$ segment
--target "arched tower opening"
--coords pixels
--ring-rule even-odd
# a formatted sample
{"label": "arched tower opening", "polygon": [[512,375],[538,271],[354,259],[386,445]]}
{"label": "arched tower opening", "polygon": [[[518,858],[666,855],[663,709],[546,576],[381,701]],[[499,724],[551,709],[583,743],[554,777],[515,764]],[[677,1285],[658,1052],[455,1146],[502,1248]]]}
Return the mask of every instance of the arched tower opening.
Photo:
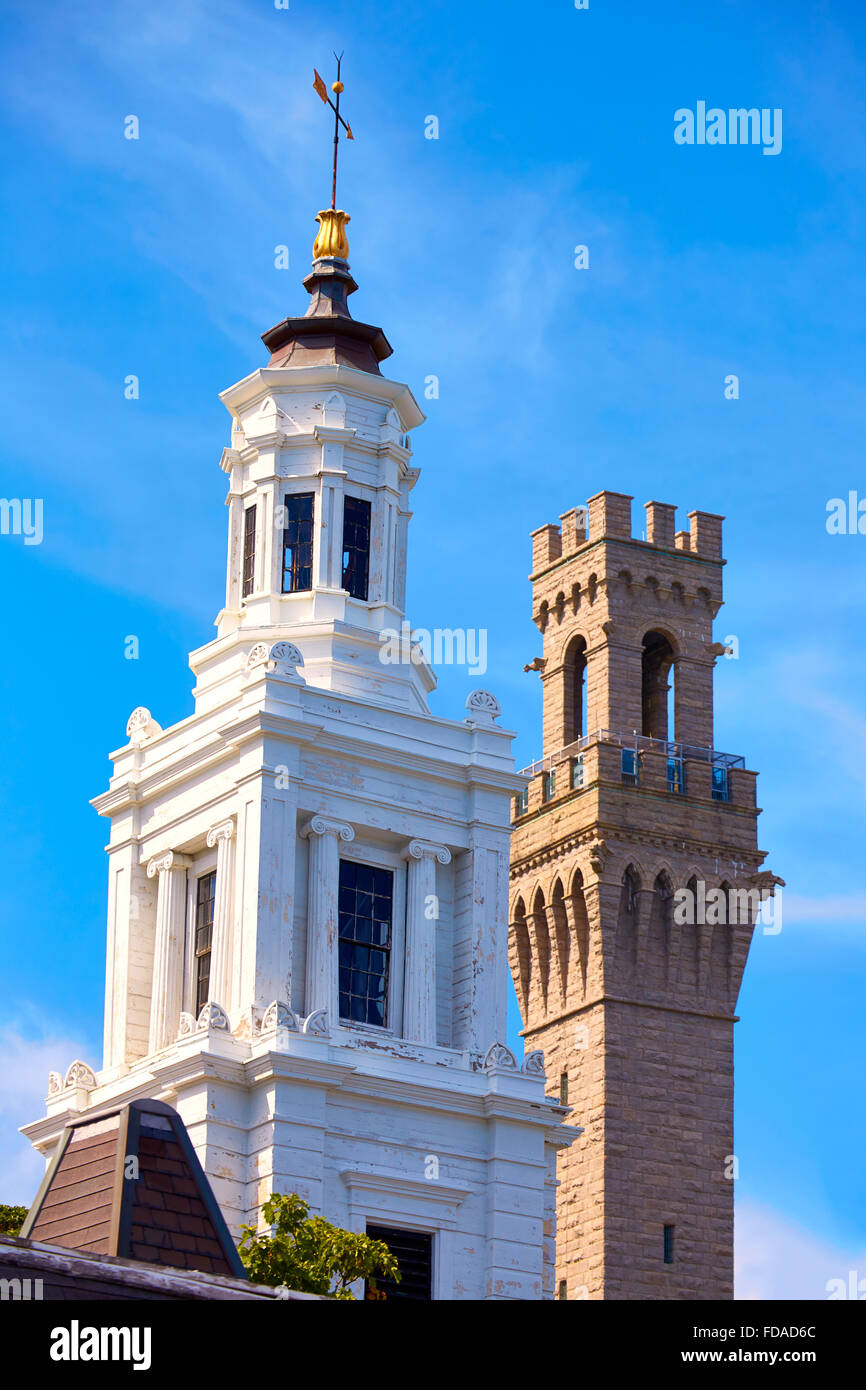
{"label": "arched tower opening", "polygon": [[587,734],[587,643],[583,636],[575,636],[569,644],[566,651],[563,669],[564,688],[563,693],[564,741],[568,745]]}
{"label": "arched tower opening", "polygon": [[645,634],[642,645],[642,732],[645,736],[665,740],[675,738],[675,652],[668,638],[658,631],[650,631]]}

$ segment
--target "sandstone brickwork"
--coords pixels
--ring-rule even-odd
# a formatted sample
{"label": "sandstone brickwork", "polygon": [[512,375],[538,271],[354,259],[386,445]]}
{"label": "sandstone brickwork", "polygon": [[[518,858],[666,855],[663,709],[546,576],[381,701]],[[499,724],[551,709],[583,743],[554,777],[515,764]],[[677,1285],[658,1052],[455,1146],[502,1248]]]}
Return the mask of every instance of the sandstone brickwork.
{"label": "sandstone brickwork", "polygon": [[[674,506],[651,501],[646,508],[646,541],[631,535],[631,497],[606,491],[533,534],[533,617],[543,637],[543,754],[531,770],[527,801],[516,799],[511,864],[510,959],[529,1048],[544,1050],[550,1094],[566,1099],[583,1134],[559,1155],[556,1287],[566,1298],[707,1299],[732,1297],[735,1148],[733,1134],[733,1030],[736,1001],[753,931],[757,897],[779,881],[761,868],[764,856],[757,846],[756,774],[713,748],[713,666],[725,648],[713,643],[712,622],[722,603],[721,517],[692,511],[688,531],[676,531]],[[679,923],[686,911],[676,893],[689,887],[699,921]]]}

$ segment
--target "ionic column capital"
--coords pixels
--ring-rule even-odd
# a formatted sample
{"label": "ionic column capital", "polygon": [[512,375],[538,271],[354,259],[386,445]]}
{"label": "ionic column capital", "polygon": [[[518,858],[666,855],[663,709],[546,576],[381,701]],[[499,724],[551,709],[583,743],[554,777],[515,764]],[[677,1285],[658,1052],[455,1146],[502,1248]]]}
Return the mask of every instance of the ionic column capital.
{"label": "ionic column capital", "polygon": [[190,867],[192,861],[188,856],[182,855],[174,851],[168,851],[148,861],[147,870],[147,877],[152,878],[159,874],[175,870],[184,870]]}
{"label": "ionic column capital", "polygon": [[420,860],[428,857],[433,858],[442,865],[448,865],[451,861],[451,854],[447,847],[423,840],[412,839],[402,852],[401,857],[405,859]]}
{"label": "ionic column capital", "polygon": [[212,848],[221,841],[230,841],[235,833],[235,827],[233,819],[229,819],[213,827],[208,830],[206,839],[207,847]]}
{"label": "ionic column capital", "polygon": [[351,842],[355,837],[354,829],[349,824],[317,815],[312,818],[303,828],[301,832],[302,837],[334,835],[344,842]]}

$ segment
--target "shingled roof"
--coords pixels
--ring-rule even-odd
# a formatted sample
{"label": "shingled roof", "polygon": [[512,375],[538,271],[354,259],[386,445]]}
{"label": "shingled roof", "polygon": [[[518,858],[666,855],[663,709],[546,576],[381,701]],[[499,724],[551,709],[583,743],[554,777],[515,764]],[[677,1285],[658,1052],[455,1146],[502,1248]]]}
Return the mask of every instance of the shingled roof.
{"label": "shingled roof", "polygon": [[74,1120],[66,1126],[20,1236],[76,1250],[137,1259],[164,1266],[243,1278],[247,1277],[226,1224],[178,1113],[165,1103],[143,1099]]}

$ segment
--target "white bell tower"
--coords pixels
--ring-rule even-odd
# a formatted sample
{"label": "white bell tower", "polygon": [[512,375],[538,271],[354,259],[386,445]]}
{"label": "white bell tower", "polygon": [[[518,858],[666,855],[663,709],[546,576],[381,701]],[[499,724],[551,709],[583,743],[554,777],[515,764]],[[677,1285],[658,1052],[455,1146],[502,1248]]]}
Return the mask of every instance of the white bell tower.
{"label": "white bell tower", "polygon": [[424,418],[408,388],[381,375],[379,363],[392,352],[381,330],[352,319],[344,212],[319,214],[331,254],[318,256],[304,284],[312,297],[306,316],[286,319],[263,336],[271,360],[221,395],[232,417],[231,443],[220,462],[229,479],[227,593],[214,640],[192,653],[195,713],[164,730],[143,706],[132,713],[108,789],[93,804],[110,821],[105,1040],[102,1071],[77,1061],[50,1077],[46,1116],[24,1131],[47,1154],[70,1114],[145,1095],[167,1101],[179,1110],[234,1235],[273,1190],[297,1191],[328,1219],[353,1230],[372,1227],[410,1245],[422,1274],[415,1297],[535,1299],[552,1296],[556,1148],[575,1137],[544,1092],[543,1056],[532,1052],[520,1066],[506,1045],[507,895],[511,797],[520,787],[494,696],[471,691],[461,718],[439,718],[428,711],[435,675],[408,640],[393,641],[404,620],[409,498],[417,479],[407,436]]}

